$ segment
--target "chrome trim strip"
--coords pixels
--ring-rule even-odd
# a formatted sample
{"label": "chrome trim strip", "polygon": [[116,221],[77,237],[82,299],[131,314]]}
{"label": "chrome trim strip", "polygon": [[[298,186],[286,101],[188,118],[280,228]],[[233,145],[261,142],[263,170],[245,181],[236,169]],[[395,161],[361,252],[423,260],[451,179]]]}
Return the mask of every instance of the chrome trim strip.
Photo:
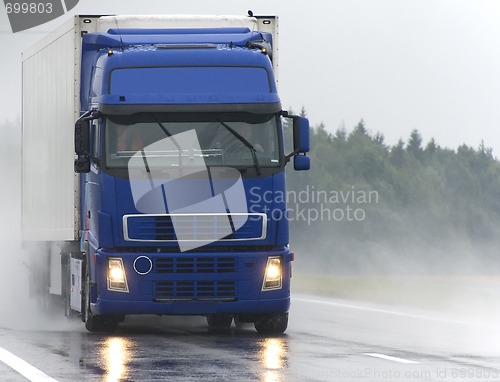
{"label": "chrome trim strip", "polygon": [[156,298],[152,300],[155,302],[162,302],[191,301],[214,302],[232,302],[237,301],[237,298]]}

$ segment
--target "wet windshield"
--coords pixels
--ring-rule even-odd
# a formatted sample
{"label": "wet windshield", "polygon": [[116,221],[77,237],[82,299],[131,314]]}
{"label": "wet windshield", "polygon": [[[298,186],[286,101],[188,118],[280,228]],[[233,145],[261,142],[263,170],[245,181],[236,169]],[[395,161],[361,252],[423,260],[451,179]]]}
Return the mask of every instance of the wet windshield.
{"label": "wet windshield", "polygon": [[278,128],[275,115],[255,115],[246,113],[236,114],[195,114],[191,116],[182,114],[175,115],[145,113],[141,115],[109,117],[105,121],[106,167],[126,167],[137,162],[138,167],[142,165],[140,158],[144,157],[155,166],[197,166],[201,163],[212,166],[253,167],[257,164],[262,167],[279,166]]}

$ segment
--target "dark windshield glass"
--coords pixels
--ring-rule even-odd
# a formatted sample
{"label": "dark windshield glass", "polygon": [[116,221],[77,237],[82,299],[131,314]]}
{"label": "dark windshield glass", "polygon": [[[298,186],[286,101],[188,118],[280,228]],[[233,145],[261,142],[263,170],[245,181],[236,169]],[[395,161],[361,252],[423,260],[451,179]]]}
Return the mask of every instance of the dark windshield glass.
{"label": "dark windshield glass", "polygon": [[146,157],[151,164],[157,166],[198,166],[202,164],[213,166],[247,167],[256,166],[252,151],[255,150],[259,165],[263,167],[277,167],[280,161],[277,119],[276,115],[255,115],[246,113],[216,114],[156,114],[145,113],[131,116],[111,117],[106,118],[105,134],[106,148],[106,166],[112,168],[132,166],[143,166],[141,157]]}

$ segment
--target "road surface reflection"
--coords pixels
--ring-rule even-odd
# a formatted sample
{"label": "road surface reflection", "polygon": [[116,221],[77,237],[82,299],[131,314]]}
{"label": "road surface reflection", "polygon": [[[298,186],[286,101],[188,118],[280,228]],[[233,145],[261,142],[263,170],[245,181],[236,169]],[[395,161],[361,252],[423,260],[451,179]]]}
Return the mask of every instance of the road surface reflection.
{"label": "road surface reflection", "polygon": [[286,366],[288,351],[287,343],[285,338],[279,337],[281,338],[268,338],[263,340],[261,344],[260,359],[261,363],[265,367],[261,378],[262,382],[277,382],[285,380],[282,371]]}
{"label": "road surface reflection", "polygon": [[121,337],[109,337],[104,342],[101,352],[101,358],[105,372],[104,382],[119,382],[126,374],[127,370],[126,366],[128,361],[130,358],[130,342],[128,339]]}
{"label": "road surface reflection", "polygon": [[[210,332],[203,323],[186,317],[185,322],[175,322],[161,327],[136,325],[132,322],[118,330],[116,334],[110,336],[102,335],[84,334],[80,337],[82,352],[79,363],[82,371],[95,375],[100,381],[113,382],[143,380],[141,381],[164,380],[187,381],[218,381],[230,379],[236,381],[256,380],[262,382],[282,382],[287,380],[289,369],[289,339],[287,335],[275,337],[263,337],[252,329],[234,328],[226,332]],[[96,353],[90,349],[99,349]]]}

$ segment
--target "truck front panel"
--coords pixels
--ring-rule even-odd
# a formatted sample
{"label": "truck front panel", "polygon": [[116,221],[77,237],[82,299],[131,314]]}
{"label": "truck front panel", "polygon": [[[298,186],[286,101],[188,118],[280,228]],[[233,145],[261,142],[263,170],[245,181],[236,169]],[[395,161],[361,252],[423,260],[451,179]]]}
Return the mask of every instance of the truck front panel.
{"label": "truck front panel", "polygon": [[[234,314],[276,312],[288,312],[290,301],[290,264],[292,255],[288,249],[277,251],[249,251],[227,250],[221,251],[165,254],[167,253],[143,252],[127,253],[98,250],[95,259],[95,266],[97,286],[96,299],[92,306],[97,314],[204,314],[227,313]],[[279,257],[282,261],[282,284],[280,289],[263,290],[264,276],[269,257]],[[127,282],[126,291],[116,291],[109,287],[108,261],[117,258],[122,259]]]}

